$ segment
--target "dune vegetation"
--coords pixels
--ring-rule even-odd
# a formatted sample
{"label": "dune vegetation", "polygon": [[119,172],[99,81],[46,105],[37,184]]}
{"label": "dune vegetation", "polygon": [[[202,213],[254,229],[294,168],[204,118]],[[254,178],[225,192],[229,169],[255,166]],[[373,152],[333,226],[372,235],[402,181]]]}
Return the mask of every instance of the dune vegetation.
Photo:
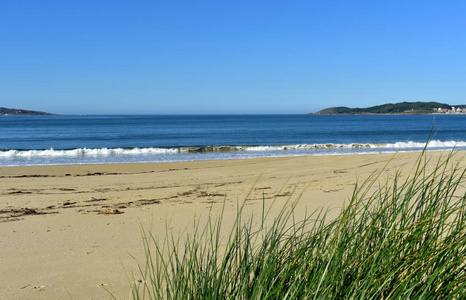
{"label": "dune vegetation", "polygon": [[[450,162],[451,153],[444,159],[437,161],[428,161],[423,153],[418,159],[414,175],[402,176],[399,172],[392,179],[380,182],[380,170],[360,184],[356,184],[353,193],[337,218],[328,218],[328,210],[317,211],[301,219],[296,218],[296,203],[292,201],[271,221],[265,206],[261,214],[251,218],[242,217],[243,207],[239,207],[235,224],[229,229],[227,237],[221,234],[225,229],[221,217],[211,218],[205,223],[197,222],[194,231],[178,238],[167,233],[162,240],[149,232],[143,232],[146,262],[140,266],[140,278],[132,285],[131,298],[136,299],[464,299],[466,288],[466,217],[465,170]],[[428,168],[432,164],[436,165],[434,169]]]}

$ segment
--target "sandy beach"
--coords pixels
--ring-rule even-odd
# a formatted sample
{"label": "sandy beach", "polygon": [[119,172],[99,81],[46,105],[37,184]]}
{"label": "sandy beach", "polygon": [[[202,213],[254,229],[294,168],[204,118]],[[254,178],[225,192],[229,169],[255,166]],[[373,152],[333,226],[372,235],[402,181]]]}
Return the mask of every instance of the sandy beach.
{"label": "sandy beach", "polygon": [[[233,222],[238,204],[246,200],[245,215],[261,212],[263,202],[267,206],[273,205],[271,216],[287,202],[300,198],[297,211],[302,213],[328,207],[335,216],[353,191],[355,183],[365,180],[371,173],[383,169],[380,180],[384,181],[401,169],[404,177],[412,173],[418,152],[409,153],[343,156],[288,157],[214,161],[163,163],[0,167],[0,258],[2,265],[0,276],[0,299],[111,299],[109,292],[118,299],[128,299],[131,283],[138,280],[137,263],[144,263],[141,227],[162,237],[167,231],[178,232],[191,229],[194,219],[218,214],[225,203],[225,223]],[[428,152],[432,167],[438,159],[447,156],[449,152]],[[465,152],[461,151],[454,156],[462,168],[466,167]]]}

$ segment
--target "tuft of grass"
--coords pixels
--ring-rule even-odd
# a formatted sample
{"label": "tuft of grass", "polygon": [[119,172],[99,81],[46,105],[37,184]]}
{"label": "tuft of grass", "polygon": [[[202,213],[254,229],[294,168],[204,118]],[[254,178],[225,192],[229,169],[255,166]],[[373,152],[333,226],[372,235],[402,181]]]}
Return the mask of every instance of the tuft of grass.
{"label": "tuft of grass", "polygon": [[[182,239],[173,237],[167,230],[165,238],[160,241],[150,233],[142,231],[147,262],[139,268],[143,281],[132,285],[132,299],[464,299],[466,295],[466,217],[465,170],[451,163],[451,152],[446,159],[435,162],[428,161],[423,153],[418,160],[414,174],[403,179],[399,172],[383,185],[377,185],[379,173],[375,173],[360,185],[355,186],[353,194],[337,218],[329,220],[326,210],[320,210],[299,220],[295,216],[295,201],[286,205],[271,223],[267,223],[267,212],[264,204],[261,216],[242,218],[243,206],[239,207],[234,225],[230,228],[228,237],[222,240],[223,213],[217,218],[210,218],[203,226],[199,220],[191,233],[187,233]],[[428,167],[431,163],[436,164],[432,172]]]}

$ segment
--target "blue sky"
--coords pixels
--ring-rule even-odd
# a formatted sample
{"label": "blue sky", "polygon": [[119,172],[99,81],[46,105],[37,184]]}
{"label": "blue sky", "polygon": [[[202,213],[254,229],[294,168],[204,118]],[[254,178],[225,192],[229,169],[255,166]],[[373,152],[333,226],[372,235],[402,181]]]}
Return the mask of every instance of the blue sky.
{"label": "blue sky", "polygon": [[307,113],[331,106],[365,107],[389,102],[410,101],[437,101],[455,104],[466,104],[466,1],[254,1],[171,1],[35,0],[2,0],[0,7],[0,106],[40,110],[64,114],[140,113],[159,114],[264,113]]}

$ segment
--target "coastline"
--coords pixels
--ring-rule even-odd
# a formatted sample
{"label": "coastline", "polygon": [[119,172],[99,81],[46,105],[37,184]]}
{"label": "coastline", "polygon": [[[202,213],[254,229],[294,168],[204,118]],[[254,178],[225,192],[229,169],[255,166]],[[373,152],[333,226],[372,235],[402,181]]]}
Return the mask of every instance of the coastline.
{"label": "coastline", "polygon": [[[382,182],[400,170],[405,177],[412,171],[420,152],[404,152],[395,154],[382,154],[256,158],[233,160],[201,161],[163,163],[142,163],[0,167],[0,218],[0,257],[4,269],[0,276],[1,288],[4,299],[19,299],[32,298],[41,299],[78,298],[109,299],[106,288],[117,298],[127,298],[132,272],[137,277],[137,266],[130,254],[143,263],[141,227],[158,235],[165,235],[167,223],[170,231],[175,233],[190,228],[194,219],[219,214],[225,202],[225,219],[227,224],[234,221],[237,205],[246,199],[245,214],[253,214],[261,210],[263,202],[268,207],[275,201],[271,214],[278,212],[285,203],[301,197],[297,211],[304,213],[327,207],[336,208],[331,211],[335,216],[351,194],[357,181],[361,182],[376,170],[384,170],[381,174]],[[426,155],[433,163],[450,153],[442,151],[428,151]],[[453,158],[464,169],[466,151],[458,151]],[[112,209],[123,213],[119,214],[104,214]]]}
{"label": "coastline", "polygon": [[424,142],[415,142],[411,141],[388,143],[335,143],[272,145],[265,145],[251,146],[247,145],[229,146],[185,146],[161,148],[83,148],[67,150],[14,150],[0,151],[0,167],[41,166],[82,165],[127,164],[173,163],[182,162],[222,161],[248,159],[314,156],[320,157],[329,156],[367,155],[380,154],[393,154],[401,152],[421,152],[425,147],[429,151],[439,151],[466,150],[466,142],[452,140],[448,141],[430,140],[427,146]]}
{"label": "coastline", "polygon": [[349,113],[322,113],[317,112],[313,113],[307,113],[307,115],[327,115],[325,116],[332,115],[432,115],[435,113],[373,113],[369,112]]}

